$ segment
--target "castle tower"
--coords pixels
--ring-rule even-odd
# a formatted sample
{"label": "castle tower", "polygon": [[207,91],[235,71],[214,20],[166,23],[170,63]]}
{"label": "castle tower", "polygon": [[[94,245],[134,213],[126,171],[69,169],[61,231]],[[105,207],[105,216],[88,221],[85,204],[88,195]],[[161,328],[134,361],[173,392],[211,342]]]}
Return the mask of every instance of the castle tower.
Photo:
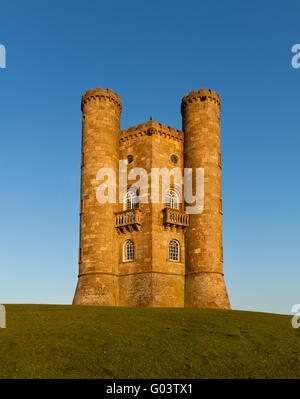
{"label": "castle tower", "polygon": [[185,307],[202,307],[231,309],[223,275],[222,217],[221,176],[220,124],[220,96],[211,90],[200,89],[199,91],[193,91],[182,98],[181,110],[183,121],[183,129],[185,136],[184,161],[184,168],[193,168],[193,190],[195,194],[195,168],[204,168],[204,210],[199,214],[189,214],[190,225],[187,231],[186,250],[186,276]]}
{"label": "castle tower", "polygon": [[102,182],[95,179],[99,168],[112,168],[118,177],[120,118],[122,107],[120,97],[109,89],[96,88],[96,90],[88,90],[82,97],[82,157],[81,180],[80,237],[79,262],[79,278],[73,304],[82,304],[110,306],[118,305],[118,284],[117,280],[118,268],[118,261],[115,255],[118,251],[116,240],[116,234],[114,226],[114,214],[117,204],[111,203],[100,204],[96,197],[96,190]]}
{"label": "castle tower", "polygon": [[[221,173],[220,127],[220,98],[214,91],[202,89],[187,94],[182,101],[183,132],[152,120],[120,131],[121,101],[119,96],[108,89],[97,88],[86,92],[82,97],[82,143],[79,278],[73,302],[80,305],[170,307],[205,307],[230,309],[230,305],[223,277]],[[196,191],[196,167],[204,170],[204,208],[198,213],[190,213],[187,208],[192,206],[182,192],[182,186],[188,184],[186,177],[179,181],[172,177],[168,188],[163,185],[162,173],[178,170],[183,172],[184,168],[191,168],[193,172],[193,195]],[[115,173],[116,191],[116,203],[109,201],[99,204],[98,189],[107,184],[106,196],[112,188],[106,177],[108,170]],[[128,180],[119,193],[119,161],[126,161]],[[146,178],[147,193],[138,185],[142,178]],[[159,188],[160,197],[159,201],[151,191],[154,186]],[[155,169],[161,176],[151,176]],[[99,177],[102,168],[107,170]]]}

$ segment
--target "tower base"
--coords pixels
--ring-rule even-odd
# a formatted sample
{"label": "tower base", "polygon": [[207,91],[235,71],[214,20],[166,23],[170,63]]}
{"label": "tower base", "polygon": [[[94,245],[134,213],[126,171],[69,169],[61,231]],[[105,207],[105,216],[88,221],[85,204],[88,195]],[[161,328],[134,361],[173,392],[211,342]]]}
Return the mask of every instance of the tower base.
{"label": "tower base", "polygon": [[73,301],[73,305],[89,305],[112,306],[117,306],[117,284],[115,275],[103,274],[97,274],[92,273],[90,274],[81,275],[79,278],[75,294]]}
{"label": "tower base", "polygon": [[213,308],[227,309],[231,309],[231,307],[224,280],[223,274],[219,273],[203,273],[199,272],[201,273],[190,274],[186,276],[186,284],[185,303],[185,307]]}

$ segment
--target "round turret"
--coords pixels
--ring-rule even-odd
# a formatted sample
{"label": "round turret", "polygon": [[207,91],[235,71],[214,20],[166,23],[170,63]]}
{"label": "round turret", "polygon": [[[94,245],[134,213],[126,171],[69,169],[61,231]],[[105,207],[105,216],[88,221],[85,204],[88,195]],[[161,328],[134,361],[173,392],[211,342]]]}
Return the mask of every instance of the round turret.
{"label": "round turret", "polygon": [[196,168],[202,168],[204,172],[204,208],[201,213],[190,215],[190,226],[187,232],[187,250],[185,306],[198,307],[230,308],[229,301],[223,277],[222,217],[221,174],[220,123],[219,115],[221,106],[220,96],[212,90],[201,89],[193,91],[182,98],[181,109],[183,120],[183,128],[185,140],[184,158],[185,168],[193,168],[193,192],[196,192],[195,181]]}
{"label": "round turret", "polygon": [[116,305],[118,293],[117,286],[117,259],[113,256],[115,239],[114,214],[116,207],[115,203],[99,204],[96,195],[96,191],[101,182],[96,179],[97,173],[101,168],[109,168],[118,174],[119,146],[120,120],[122,107],[120,97],[109,89],[98,88],[94,90],[88,90],[82,97],[81,108],[83,113],[82,118],[82,158],[81,181],[80,238],[79,263],[79,279],[73,303],[78,304]]}

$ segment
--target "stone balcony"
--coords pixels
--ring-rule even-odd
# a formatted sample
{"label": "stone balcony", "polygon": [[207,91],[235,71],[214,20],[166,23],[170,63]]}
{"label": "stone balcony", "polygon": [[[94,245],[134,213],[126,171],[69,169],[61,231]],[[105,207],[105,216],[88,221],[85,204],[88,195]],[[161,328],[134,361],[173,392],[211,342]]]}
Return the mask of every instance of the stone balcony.
{"label": "stone balcony", "polygon": [[115,228],[117,228],[119,232],[123,233],[127,231],[131,232],[134,230],[138,231],[140,229],[141,221],[141,214],[139,209],[133,209],[131,210],[123,211],[115,213]]}
{"label": "stone balcony", "polygon": [[180,228],[182,229],[186,229],[189,225],[189,216],[184,212],[180,210],[168,208],[164,208],[166,209],[163,209],[163,224],[167,227],[174,227],[178,229]]}

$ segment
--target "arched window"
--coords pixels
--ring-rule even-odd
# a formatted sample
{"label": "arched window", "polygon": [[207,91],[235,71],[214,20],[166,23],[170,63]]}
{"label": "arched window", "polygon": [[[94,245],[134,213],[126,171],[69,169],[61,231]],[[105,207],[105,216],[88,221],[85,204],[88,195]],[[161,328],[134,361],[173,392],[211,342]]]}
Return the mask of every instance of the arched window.
{"label": "arched window", "polygon": [[134,242],[131,240],[126,240],[123,246],[123,262],[127,262],[134,261]]}
{"label": "arched window", "polygon": [[178,241],[174,239],[172,239],[169,243],[169,260],[174,261],[180,262],[180,245]]}
{"label": "arched window", "polygon": [[174,190],[171,189],[167,191],[165,200],[166,204],[166,207],[169,208],[175,209],[179,209],[179,198],[177,192]]}
{"label": "arched window", "polygon": [[138,199],[137,190],[134,189],[130,189],[126,194],[124,197],[123,206],[124,204],[124,210],[129,210],[138,208]]}

